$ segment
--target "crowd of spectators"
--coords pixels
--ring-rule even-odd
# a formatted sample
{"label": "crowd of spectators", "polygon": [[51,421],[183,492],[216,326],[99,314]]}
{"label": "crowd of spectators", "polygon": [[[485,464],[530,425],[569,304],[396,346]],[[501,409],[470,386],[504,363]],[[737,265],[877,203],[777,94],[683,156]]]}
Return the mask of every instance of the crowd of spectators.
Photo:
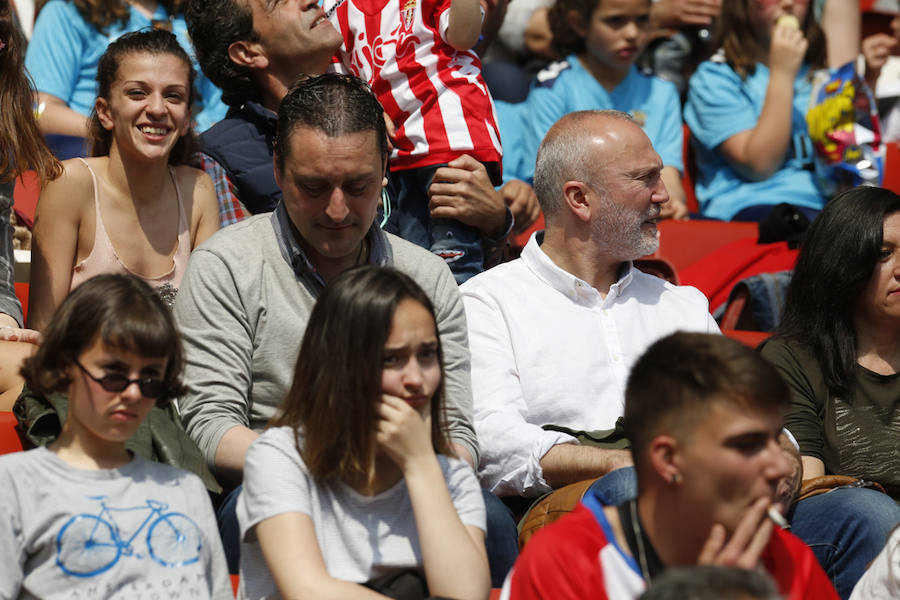
{"label": "crowd of spectators", "polygon": [[[25,39],[14,0],[0,0],[0,265],[0,408],[13,410],[35,450],[0,458],[0,597],[128,597],[179,592],[203,599],[232,597],[225,573],[240,575],[238,597],[485,598],[493,586],[506,598],[781,597],[795,599],[892,597],[899,577],[900,469],[893,450],[900,441],[900,196],[875,186],[833,192],[816,168],[821,155],[806,126],[817,76],[851,63],[873,90],[900,44],[900,15],[887,31],[864,38],[858,3],[842,0],[414,0],[54,0],[38,2],[31,40]],[[779,326],[757,352],[721,335],[703,292],[639,271],[634,262],[659,248],[659,220],[765,221],[783,207],[809,220]],[[42,188],[34,220],[27,319],[13,290],[12,189],[26,168],[35,171]],[[545,512],[569,513],[530,539],[516,526]],[[511,261],[508,240],[540,219],[544,222]],[[683,182],[689,169],[699,206],[689,208]],[[900,108],[886,108],[884,138],[890,139]]]}

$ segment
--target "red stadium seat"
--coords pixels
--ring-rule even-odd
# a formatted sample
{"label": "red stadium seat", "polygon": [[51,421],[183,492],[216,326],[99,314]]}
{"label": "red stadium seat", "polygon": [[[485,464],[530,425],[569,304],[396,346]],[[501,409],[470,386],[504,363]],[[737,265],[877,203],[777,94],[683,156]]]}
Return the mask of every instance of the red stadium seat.
{"label": "red stadium seat", "polygon": [[16,452],[26,449],[28,445],[24,440],[19,430],[17,421],[12,412],[4,411],[0,413],[0,454],[4,454]]}

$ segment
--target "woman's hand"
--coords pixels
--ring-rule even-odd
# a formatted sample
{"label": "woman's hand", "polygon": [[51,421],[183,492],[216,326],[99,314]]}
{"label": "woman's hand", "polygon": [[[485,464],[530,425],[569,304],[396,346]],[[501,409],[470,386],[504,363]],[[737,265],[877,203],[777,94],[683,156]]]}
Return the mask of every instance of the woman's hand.
{"label": "woman's hand", "polygon": [[808,47],[808,42],[800,30],[788,24],[776,24],[772,31],[769,53],[769,68],[771,73],[779,73],[789,76],[793,87],[793,81],[803,64]]}
{"label": "woman's hand", "polygon": [[433,461],[435,456],[431,438],[431,415],[423,416],[403,399],[387,394],[383,394],[377,408],[379,419],[376,426],[376,440],[379,447],[390,459],[394,461],[405,475],[423,458]]}

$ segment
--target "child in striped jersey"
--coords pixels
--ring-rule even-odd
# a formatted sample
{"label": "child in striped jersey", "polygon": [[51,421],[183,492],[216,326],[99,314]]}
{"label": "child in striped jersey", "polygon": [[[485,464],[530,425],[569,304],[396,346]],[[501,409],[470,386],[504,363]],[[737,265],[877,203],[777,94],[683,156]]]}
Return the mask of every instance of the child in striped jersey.
{"label": "child in striped jersey", "polygon": [[483,269],[484,256],[480,233],[473,227],[452,218],[437,218],[455,213],[441,194],[440,181],[433,181],[436,170],[443,166],[465,168],[467,155],[483,163],[494,184],[500,183],[502,153],[493,102],[481,74],[480,61],[471,48],[478,41],[481,25],[481,8],[477,0],[326,0],[324,8],[331,21],[342,34],[344,41],[339,54],[344,67],[369,83],[396,128],[390,160],[392,186],[396,199],[387,229],[443,257],[460,283]]}

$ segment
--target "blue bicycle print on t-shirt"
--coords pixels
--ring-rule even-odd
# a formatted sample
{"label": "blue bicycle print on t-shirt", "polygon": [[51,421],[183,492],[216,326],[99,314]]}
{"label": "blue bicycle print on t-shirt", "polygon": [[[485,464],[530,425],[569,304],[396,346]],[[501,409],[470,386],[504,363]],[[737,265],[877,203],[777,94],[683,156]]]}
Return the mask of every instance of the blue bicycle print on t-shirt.
{"label": "blue bicycle print on t-shirt", "polygon": [[[78,577],[93,577],[110,569],[123,555],[141,559],[149,557],[165,567],[181,567],[199,561],[202,544],[201,530],[191,518],[179,512],[163,512],[169,507],[166,503],[151,499],[145,500],[145,505],[124,508],[112,507],[107,504],[105,496],[95,496],[89,498],[100,503],[99,514],[79,514],[69,519],[61,529],[56,539],[56,562],[65,573]],[[147,515],[137,528],[129,535],[120,526],[115,517],[124,513],[133,513],[146,510]],[[140,553],[134,548],[133,542],[146,527],[147,554]]]}

